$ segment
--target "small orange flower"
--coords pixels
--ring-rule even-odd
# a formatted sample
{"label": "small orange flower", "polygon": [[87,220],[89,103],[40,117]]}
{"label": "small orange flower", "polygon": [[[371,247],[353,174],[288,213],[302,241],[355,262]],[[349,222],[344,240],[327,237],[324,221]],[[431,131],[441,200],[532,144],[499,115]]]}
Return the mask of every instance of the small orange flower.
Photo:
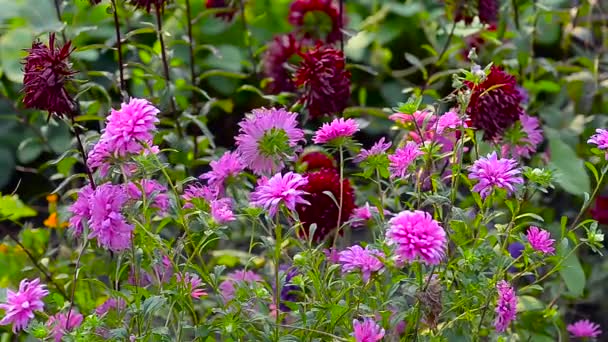
{"label": "small orange flower", "polygon": [[57,203],[58,198],[57,194],[50,194],[46,196],[46,200],[51,204]]}
{"label": "small orange flower", "polygon": [[9,249],[8,245],[4,244],[0,244],[0,254],[7,254],[7,253]]}
{"label": "small orange flower", "polygon": [[43,222],[46,227],[51,228],[57,228],[59,227],[59,223],[58,216],[56,212],[52,212],[47,219]]}

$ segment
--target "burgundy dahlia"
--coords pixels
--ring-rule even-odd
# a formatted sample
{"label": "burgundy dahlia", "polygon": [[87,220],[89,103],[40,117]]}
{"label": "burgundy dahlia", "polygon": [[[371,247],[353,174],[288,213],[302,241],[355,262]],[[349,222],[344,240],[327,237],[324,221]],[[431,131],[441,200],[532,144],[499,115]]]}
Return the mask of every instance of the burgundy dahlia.
{"label": "burgundy dahlia", "polygon": [[130,0],[131,4],[135,6],[140,9],[145,9],[149,13],[153,5],[157,8],[162,10],[167,2],[169,2],[169,0]]}
{"label": "burgundy dahlia", "polygon": [[501,136],[504,131],[517,121],[524,112],[520,105],[523,100],[523,97],[517,86],[515,77],[493,65],[490,72],[484,81],[477,85],[467,82],[467,86],[472,90],[470,101],[466,112],[469,117],[471,126],[485,131],[484,139],[488,140],[492,140]]}
{"label": "burgundy dahlia", "polygon": [[310,172],[315,171],[326,168],[336,170],[336,163],[334,159],[329,155],[323,152],[317,151],[312,151],[303,154],[300,158],[299,162],[303,167],[305,171]]}
{"label": "burgundy dahlia", "polygon": [[216,17],[227,21],[231,21],[233,18],[237,10],[232,6],[225,0],[206,0],[206,8],[224,8],[228,10],[226,12],[218,13],[215,15]]}
{"label": "burgundy dahlia", "polygon": [[478,16],[481,23],[486,24],[496,24],[498,17],[499,5],[498,0],[482,0],[472,1],[450,0],[447,2],[455,16],[454,20],[457,21],[463,20],[467,25],[472,23],[475,16]]}
{"label": "burgundy dahlia", "polygon": [[325,43],[332,43],[341,39],[342,35],[341,30],[345,22],[344,17],[340,21],[340,13],[338,5],[332,0],[295,0],[290,7],[288,19],[290,23],[303,33],[306,38],[320,39],[324,37]]}
{"label": "burgundy dahlia", "polygon": [[347,106],[348,101],[350,97],[350,72],[345,69],[345,61],[344,54],[340,51],[328,46],[317,45],[317,47],[299,55],[303,58],[295,75],[295,82],[298,87],[304,88],[304,93],[300,101],[306,104],[311,117],[319,117],[328,114],[337,114],[342,112]]}
{"label": "burgundy dahlia", "polygon": [[[338,224],[338,216],[340,216],[340,226],[349,219],[355,207],[354,192],[348,179],[343,179],[342,186],[343,194],[341,215],[339,212],[339,208],[334,201],[340,202],[340,176],[336,170],[324,168],[318,171],[306,173],[308,183],[300,189],[309,194],[302,197],[311,204],[308,205],[299,204],[295,207],[303,227],[299,234],[303,238],[307,239],[310,232],[310,227],[313,223],[317,225],[313,237],[313,241],[318,242],[323,241],[331,232],[335,230]],[[327,191],[332,194],[335,200],[328,196]]]}
{"label": "burgundy dahlia", "polygon": [[32,47],[27,50],[28,54],[24,60],[24,91],[25,95],[23,101],[27,108],[34,108],[47,111],[51,114],[61,117],[65,114],[69,115],[74,112],[74,101],[65,88],[66,83],[72,76],[75,72],[71,68],[68,58],[73,50],[69,41],[61,47],[55,48],[55,34],[51,33],[49,37],[49,42],[48,46],[38,41],[33,42]]}
{"label": "burgundy dahlia", "polygon": [[275,37],[269,45],[264,57],[264,74],[273,80],[267,86],[267,91],[272,94],[276,94],[285,91],[292,92],[296,89],[290,71],[285,67],[289,60],[298,55],[301,45],[294,35],[290,34],[282,35]]}

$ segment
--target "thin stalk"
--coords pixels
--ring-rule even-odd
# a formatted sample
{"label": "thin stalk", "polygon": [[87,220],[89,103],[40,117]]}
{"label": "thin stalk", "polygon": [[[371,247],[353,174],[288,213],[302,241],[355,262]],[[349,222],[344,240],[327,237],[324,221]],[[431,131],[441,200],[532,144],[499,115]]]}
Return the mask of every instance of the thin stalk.
{"label": "thin stalk", "polygon": [[122,57],[122,44],[120,30],[120,24],[118,16],[117,9],[116,0],[111,0],[111,2],[113,13],[114,22],[117,44],[118,56],[119,70],[120,84],[120,88],[121,96],[125,97],[127,94],[126,85],[124,75],[124,65]]}
{"label": "thin stalk", "polygon": [[343,196],[343,189],[344,171],[343,148],[341,143],[339,146],[339,155],[340,171],[340,175],[339,180],[340,190],[338,202],[339,203],[338,212],[338,217],[336,226],[336,230],[332,247],[336,248],[335,247],[337,241],[337,237],[339,234],[341,224],[340,223],[342,218]]}
{"label": "thin stalk", "polygon": [[249,28],[249,26],[246,19],[245,11],[244,0],[239,0],[239,4],[243,26],[245,33],[246,38],[246,42],[245,42],[247,47],[249,56],[251,60],[254,75],[257,75],[257,68],[256,64],[255,57],[252,46],[251,45],[251,32]]}
{"label": "thin stalk", "polygon": [[[59,22],[63,22],[62,18],[60,2],[63,0],[55,0],[53,1],[56,13],[57,18]],[[61,30],[61,33],[64,43],[68,41],[67,40],[64,30]]]}
{"label": "thin stalk", "polygon": [[344,0],[340,0],[339,3],[339,19],[340,37],[340,47],[341,51],[344,51],[344,41],[343,26],[344,20],[343,22]]}
{"label": "thin stalk", "polygon": [[86,174],[87,174],[90,184],[92,189],[95,190],[96,186],[94,181],[92,172],[88,165],[86,152],[85,151],[84,146],[81,140],[80,136],[74,117],[77,113],[72,113],[74,114],[70,115],[72,129],[77,141],[78,148],[82,156]]}
{"label": "thin stalk", "polygon": [[277,216],[275,229],[276,235],[274,256],[275,270],[275,292],[276,312],[275,323],[276,321],[275,330],[275,334],[276,342],[280,340],[279,334],[280,330],[280,298],[281,288],[279,270],[280,257],[282,241],[282,227],[279,220],[279,215],[277,212]]}
{"label": "thin stalk", "polygon": [[75,291],[76,291],[78,277],[80,270],[80,266],[81,258],[88,245],[88,239],[85,239],[82,247],[78,255],[76,262],[75,269],[73,277],[71,294],[70,295],[70,306],[67,315],[66,321],[70,322],[69,321],[70,317],[74,304]]}
{"label": "thin stalk", "polygon": [[[194,61],[195,60],[194,55],[194,47],[195,43],[192,31],[192,22],[191,7],[190,0],[186,0],[187,29],[189,46],[190,68],[190,72],[191,84],[193,88],[192,91],[192,107],[196,109],[197,101],[197,94],[194,88],[196,85],[196,79]],[[196,143],[195,148],[196,150]]]}
{"label": "thin stalk", "polygon": [[575,229],[577,223],[583,215],[587,210],[592,201],[596,196],[601,186],[606,175],[606,170],[607,172],[608,168],[604,168],[602,172],[594,190],[588,201],[585,203],[578,213],[576,217],[568,229],[568,231],[571,231]]}

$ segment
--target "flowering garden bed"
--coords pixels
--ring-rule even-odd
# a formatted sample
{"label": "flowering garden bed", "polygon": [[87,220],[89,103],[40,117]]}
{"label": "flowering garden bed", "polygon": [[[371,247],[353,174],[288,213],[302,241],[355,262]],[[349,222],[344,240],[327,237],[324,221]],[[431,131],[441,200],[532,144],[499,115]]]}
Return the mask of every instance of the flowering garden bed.
{"label": "flowering garden bed", "polygon": [[608,206],[604,193],[608,146],[605,115],[608,111],[608,8],[596,1],[456,0],[216,0],[0,0],[4,12],[0,16],[0,190],[0,331],[2,341],[35,339],[61,341],[123,340],[136,341],[560,341],[572,339],[601,340],[606,326],[604,235]]}

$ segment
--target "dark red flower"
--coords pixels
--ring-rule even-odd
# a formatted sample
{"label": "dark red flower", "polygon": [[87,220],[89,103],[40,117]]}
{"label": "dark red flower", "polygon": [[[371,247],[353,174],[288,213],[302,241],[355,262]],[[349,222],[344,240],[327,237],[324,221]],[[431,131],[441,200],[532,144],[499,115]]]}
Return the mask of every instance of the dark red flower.
{"label": "dark red flower", "polygon": [[[340,176],[336,170],[326,168],[318,171],[306,173],[308,180],[308,184],[300,189],[309,193],[303,198],[311,204],[309,205],[300,204],[295,207],[304,228],[298,234],[303,238],[307,238],[310,231],[310,227],[313,222],[317,226],[313,237],[313,241],[318,242],[322,241],[335,230],[338,224],[339,208],[331,197],[325,192],[330,192],[338,203],[340,202]],[[342,210],[340,216],[340,225],[347,221],[355,207],[354,192],[348,179],[343,179],[342,186],[343,193],[342,206]]]}
{"label": "dark red flower", "polygon": [[302,164],[307,172],[315,171],[326,168],[334,170],[336,169],[336,165],[335,161],[332,157],[325,153],[318,151],[312,151],[303,154],[299,160],[299,164]]}
{"label": "dark red flower", "polygon": [[228,10],[226,12],[218,13],[215,15],[216,17],[227,21],[231,21],[237,11],[237,9],[227,3],[226,0],[207,0],[206,3],[206,7],[209,8],[224,8]]}
{"label": "dark red flower", "polygon": [[296,0],[291,4],[288,18],[290,23],[296,27],[306,38],[323,39],[327,43],[331,43],[340,40],[342,36],[341,30],[344,25],[345,19],[340,20],[339,6],[332,0]]}
{"label": "dark red flower", "polygon": [[75,72],[71,68],[68,58],[73,50],[69,41],[61,47],[55,48],[55,34],[51,33],[49,37],[49,42],[48,46],[38,41],[33,42],[32,46],[24,60],[24,91],[25,95],[23,101],[27,108],[34,108],[47,111],[51,114],[61,117],[65,114],[70,115],[74,112],[74,101],[65,88],[66,83],[72,76]]}
{"label": "dark red flower", "polygon": [[165,5],[169,0],[130,0],[131,4],[135,6],[140,9],[144,9],[148,12],[150,12],[153,4],[156,8],[163,9]]}
{"label": "dark red flower", "polygon": [[498,0],[478,0],[478,5],[477,9],[479,18],[481,23],[488,24],[496,24],[498,17],[499,5]]}
{"label": "dark red flower", "polygon": [[275,37],[269,45],[264,57],[264,72],[266,76],[272,79],[267,86],[266,90],[273,95],[283,91],[292,92],[296,89],[290,72],[286,67],[286,63],[288,63],[290,59],[298,55],[301,45],[292,33]]}
{"label": "dark red flower", "polygon": [[518,90],[515,77],[502,70],[498,67],[492,66],[490,72],[483,82],[475,86],[471,83],[467,81],[467,85],[472,91],[470,101],[466,112],[470,119],[471,125],[475,128],[484,130],[484,139],[488,140],[492,140],[501,136],[504,131],[517,121],[524,112],[520,105],[523,99],[521,92]]}
{"label": "dark red flower", "polygon": [[482,0],[472,1],[448,0],[447,3],[454,16],[454,21],[464,21],[467,25],[472,23],[475,16],[478,16],[481,23],[486,24],[493,24],[497,23],[499,6],[498,0]]}
{"label": "dark red flower", "polygon": [[601,224],[608,224],[608,196],[599,195],[596,199],[594,207],[590,210],[592,218],[596,220]]}
{"label": "dark red flower", "polygon": [[345,61],[343,53],[340,51],[328,46],[317,45],[315,48],[300,54],[303,59],[298,68],[295,75],[295,80],[296,86],[304,88],[304,93],[300,101],[306,104],[311,117],[319,117],[328,114],[339,114],[346,108],[350,95],[350,72],[345,69]]}

